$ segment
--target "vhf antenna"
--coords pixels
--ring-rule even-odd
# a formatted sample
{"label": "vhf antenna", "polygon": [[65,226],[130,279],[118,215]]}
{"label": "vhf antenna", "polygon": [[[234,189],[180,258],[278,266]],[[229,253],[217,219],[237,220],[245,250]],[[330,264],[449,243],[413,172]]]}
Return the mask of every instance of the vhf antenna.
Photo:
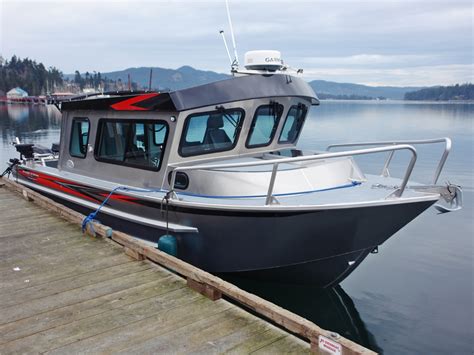
{"label": "vhf antenna", "polygon": [[231,57],[231,56],[227,43],[224,33],[224,30],[220,30],[220,33],[222,37],[224,43],[228,56],[231,66],[232,68],[233,64],[233,61]]}
{"label": "vhf antenna", "polygon": [[228,0],[226,0],[226,5],[227,15],[231,33],[232,44],[233,44],[234,57],[233,61],[224,35],[224,31],[223,30],[219,31],[222,36],[224,43],[231,65],[231,71],[234,72],[238,70],[239,65],[235,39],[233,29],[230,12],[229,7]]}

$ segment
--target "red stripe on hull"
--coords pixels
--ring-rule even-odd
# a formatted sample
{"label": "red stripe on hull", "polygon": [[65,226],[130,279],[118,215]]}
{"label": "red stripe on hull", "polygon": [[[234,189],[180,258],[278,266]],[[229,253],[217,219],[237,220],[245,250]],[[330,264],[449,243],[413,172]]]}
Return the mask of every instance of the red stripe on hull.
{"label": "red stripe on hull", "polygon": [[[64,193],[97,203],[102,202],[110,193],[106,191],[97,189],[96,195],[102,198],[94,198],[77,190],[71,187],[79,189],[96,189],[88,186],[79,184],[73,181],[55,177],[50,175],[39,172],[34,172],[19,168],[17,169],[18,174],[31,181],[39,185]],[[113,194],[110,198],[111,199],[129,203],[135,203],[138,199],[130,196]],[[72,185],[70,187],[64,185]]]}

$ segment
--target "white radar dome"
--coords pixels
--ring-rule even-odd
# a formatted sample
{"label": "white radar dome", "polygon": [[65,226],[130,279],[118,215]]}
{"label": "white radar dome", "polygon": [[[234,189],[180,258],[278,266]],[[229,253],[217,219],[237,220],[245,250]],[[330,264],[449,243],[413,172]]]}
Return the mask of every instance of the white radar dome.
{"label": "white radar dome", "polygon": [[244,62],[245,68],[249,70],[263,70],[274,71],[279,70],[283,66],[283,62],[281,58],[281,52],[274,50],[257,50],[253,51],[249,51],[245,53]]}

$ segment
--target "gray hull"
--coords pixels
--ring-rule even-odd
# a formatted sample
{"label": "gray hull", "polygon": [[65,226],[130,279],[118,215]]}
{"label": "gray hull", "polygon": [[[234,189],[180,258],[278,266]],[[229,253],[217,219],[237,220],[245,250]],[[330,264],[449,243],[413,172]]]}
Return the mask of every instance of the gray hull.
{"label": "gray hull", "polygon": [[[169,206],[169,221],[197,227],[200,233],[173,233],[178,240],[178,257],[207,271],[218,274],[233,274],[254,279],[283,283],[308,283],[324,287],[339,283],[352,272],[371,251],[433,204],[433,201],[344,209],[333,209],[317,211],[289,212],[274,213],[270,212],[231,212],[201,209],[178,208],[174,206]],[[101,222],[140,238],[155,242],[167,231],[163,229],[153,228],[100,213],[97,217]],[[159,204],[142,207],[128,204],[126,210],[131,213],[141,211],[140,215],[160,219],[163,215]],[[91,210],[70,202],[51,194],[50,197],[84,214],[89,214]],[[117,209],[125,206],[120,202],[114,202]]]}
{"label": "gray hull", "polygon": [[242,276],[270,281],[289,283],[309,283],[327,286],[340,282],[349,275],[370,252],[429,207],[434,202],[418,202],[405,204],[328,210],[298,213],[264,214],[238,213],[228,215],[179,213],[175,214],[181,221],[192,220],[194,225],[199,228],[199,235],[187,235],[179,236],[179,257],[212,272],[221,273],[238,273]]}

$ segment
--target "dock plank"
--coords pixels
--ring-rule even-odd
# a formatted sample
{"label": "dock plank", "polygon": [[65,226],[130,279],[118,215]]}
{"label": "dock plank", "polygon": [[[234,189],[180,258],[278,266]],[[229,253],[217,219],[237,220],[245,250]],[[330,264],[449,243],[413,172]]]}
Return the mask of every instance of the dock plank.
{"label": "dock plank", "polygon": [[139,271],[147,270],[152,267],[146,263],[133,263],[125,262],[125,263],[106,268],[99,269],[84,275],[79,275],[51,282],[10,293],[8,295],[0,294],[0,311],[5,308],[12,306],[16,306],[39,299],[84,287],[105,281],[111,278],[115,278],[130,274]]}
{"label": "dock plank", "polygon": [[[226,334],[222,334],[222,337],[212,342],[209,342],[198,348],[193,352],[197,354],[202,354],[241,353],[251,353],[288,335],[287,333],[279,332],[279,329],[269,323],[263,322],[249,322],[249,324],[234,330]],[[302,351],[305,349],[299,349]]]}
{"label": "dock plank", "polygon": [[102,313],[107,310],[117,309],[136,302],[160,295],[160,294],[185,287],[179,280],[171,280],[161,279],[141,284],[137,286],[114,292],[71,305],[58,308],[14,322],[0,326],[0,344],[28,336],[63,325],[64,325]]}
{"label": "dock plank", "polygon": [[288,335],[254,352],[251,354],[266,355],[271,355],[277,353],[282,349],[285,349],[285,354],[295,354],[310,353],[310,349],[305,350],[307,351],[302,352],[301,347],[304,343],[301,339],[295,339]]}
{"label": "dock plank", "polygon": [[155,270],[146,269],[144,270],[132,270],[129,274],[118,277],[111,277],[106,280],[99,283],[86,286],[37,299],[21,304],[21,308],[15,305],[1,309],[1,313],[0,324],[4,324],[39,314],[56,308],[74,304],[90,298],[98,297],[109,293],[138,285],[148,280],[156,274]]}
{"label": "dock plank", "polygon": [[[62,268],[52,268],[50,267],[42,268],[40,272],[38,269],[32,269],[27,272],[23,269],[14,272],[17,273],[7,279],[7,277],[3,277],[0,280],[0,293],[9,293],[13,289],[21,289],[53,281],[62,279],[73,276],[91,272],[97,269],[103,268],[123,263],[124,262],[123,255],[119,254],[115,254],[107,257],[85,259],[81,259],[81,263],[76,265],[70,264],[62,265]],[[11,274],[14,270],[9,268],[8,270]],[[42,256],[37,256],[36,259],[40,260]],[[2,276],[4,273],[0,272]]]}
{"label": "dock plank", "polygon": [[[306,353],[310,351],[309,344],[230,303],[224,299],[213,301],[187,287],[187,280],[148,260],[138,261],[126,256],[123,248],[113,242],[83,235],[76,223],[80,223],[82,217],[67,211],[61,212],[56,205],[51,204],[54,213],[32,203],[17,193],[0,187],[0,354],[33,353],[69,354],[74,353],[213,353]],[[114,232],[115,242],[123,240],[128,248],[136,246],[125,237]],[[144,251],[139,248],[130,250],[142,257]],[[70,223],[58,217],[55,213],[68,216]],[[48,202],[40,198],[39,205],[48,208]],[[14,190],[22,192],[22,188],[7,182]],[[27,196],[35,196],[30,190]]]}

